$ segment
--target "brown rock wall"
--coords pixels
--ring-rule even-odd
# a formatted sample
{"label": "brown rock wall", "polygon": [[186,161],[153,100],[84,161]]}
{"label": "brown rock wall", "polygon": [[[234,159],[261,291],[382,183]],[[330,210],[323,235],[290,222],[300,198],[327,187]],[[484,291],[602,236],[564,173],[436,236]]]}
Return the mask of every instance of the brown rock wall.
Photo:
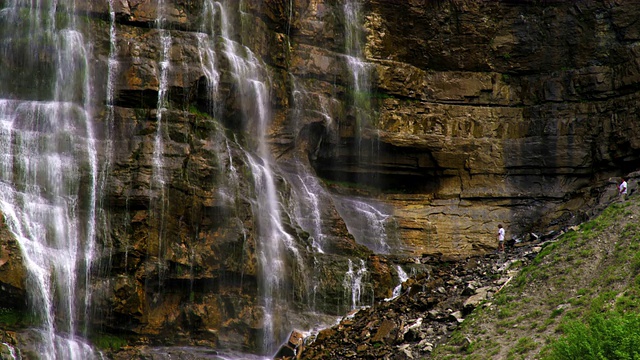
{"label": "brown rock wall", "polygon": [[[104,329],[115,332],[131,331],[136,342],[148,336],[152,343],[176,344],[195,343],[252,351],[260,349],[260,335],[265,329],[260,287],[261,270],[257,258],[259,224],[255,214],[254,181],[248,157],[255,144],[253,119],[243,111],[252,111],[254,99],[246,99],[248,92],[236,83],[221,39],[216,39],[216,60],[220,77],[217,94],[209,92],[200,62],[197,6],[178,1],[168,3],[169,20],[158,29],[154,19],[158,11],[145,2],[128,1],[117,12],[117,61],[113,115],[109,131],[113,141],[109,158],[109,188],[106,196],[111,208],[110,219],[111,234],[103,240],[109,246],[102,259],[110,264],[111,273],[102,274],[104,287],[96,288],[95,297],[105,310],[104,316],[95,316]],[[297,44],[290,49],[282,22],[285,2],[246,2],[242,17],[232,5],[227,15],[234,24],[232,38],[248,47],[262,62],[259,76],[269,80],[272,125],[267,134],[276,155],[288,160],[297,158],[296,131],[307,132],[312,120],[300,119],[300,128],[290,126],[290,75],[306,77],[309,72],[303,69],[318,64],[318,72],[333,72],[322,80],[331,81],[344,71],[339,54],[318,47]],[[313,305],[316,310],[331,314],[345,313],[351,306],[350,294],[345,294],[344,278],[349,258],[367,260],[370,251],[354,242],[334,208],[321,209],[329,224],[323,224],[328,254],[309,260],[310,237],[283,214],[283,228],[295,238],[304,263],[314,265],[313,269],[286,262],[291,279],[285,279],[293,306],[303,308]],[[168,31],[171,37],[168,79],[168,110],[158,113],[157,106],[160,87],[162,49],[160,31]],[[379,293],[366,289],[366,300],[385,295],[392,285],[390,276],[374,274]],[[104,46],[96,52],[109,57],[108,28],[102,26],[94,37]],[[161,157],[157,158],[155,140],[159,125],[163,136]],[[291,320],[284,316],[272,324],[279,332]],[[276,174],[276,181],[283,194],[288,192],[285,179]],[[290,57],[293,52],[311,55],[305,60]],[[127,283],[116,291],[108,284]],[[158,176],[164,177],[164,188],[158,185]],[[185,22],[181,14],[192,14]],[[249,26],[251,31],[238,31]]]}
{"label": "brown rock wall", "polygon": [[[384,163],[386,170],[398,177],[409,172],[419,186],[408,191],[415,193],[432,192],[433,198],[454,202],[446,206],[419,198],[393,202],[404,239],[418,250],[441,248],[456,253],[483,251],[494,242],[493,228],[500,222],[506,222],[515,236],[549,223],[571,211],[576,219],[580,217],[581,208],[558,206],[562,199],[583,197],[585,189],[594,188],[592,195],[597,195],[609,176],[634,169],[637,153],[635,127],[622,125],[635,111],[636,88],[636,45],[624,38],[635,31],[626,13],[638,11],[633,5],[592,2],[581,3],[487,2],[458,1],[444,2],[410,2],[368,1],[367,6],[367,57],[375,66],[372,94],[377,111],[375,137],[388,146],[389,153],[368,158],[369,166],[377,167]],[[338,169],[329,161],[322,161],[325,174]],[[427,225],[414,226],[416,222],[432,225],[429,237],[414,228],[426,229]],[[336,158],[341,152],[326,153],[327,158]],[[416,212],[415,203],[423,209]]]}
{"label": "brown rock wall", "polygon": [[[287,186],[296,175],[291,163],[297,163],[327,179],[367,185],[354,190],[332,185],[333,191],[368,196],[391,206],[405,251],[411,254],[468,255],[489,252],[495,247],[495,228],[499,222],[507,225],[507,238],[577,220],[610,178],[634,167],[639,147],[635,118],[639,70],[633,6],[592,1],[578,4],[560,2],[396,1],[371,0],[363,2],[367,41],[365,51],[370,87],[356,92],[345,55],[343,3],[318,0],[245,1],[242,16],[233,7],[234,38],[249,47],[264,62],[271,89],[272,125],[268,132],[269,142],[285,173],[277,182],[290,201],[296,202]],[[159,32],[155,27],[156,9],[147,1],[117,1],[118,71],[114,129],[118,140],[114,143],[109,198],[113,207],[111,241],[119,248],[112,265],[128,282],[107,301],[120,317],[134,317],[136,332],[172,339],[162,331],[178,328],[207,343],[246,349],[254,348],[262,314],[257,302],[256,224],[247,195],[253,187],[243,147],[252,143],[242,111],[241,91],[235,84],[225,56],[218,56],[221,89],[215,99],[204,90],[206,81],[200,66],[197,34],[203,6],[200,2],[170,1],[167,8],[168,20],[162,27],[171,31],[169,98],[173,111],[166,113],[167,135],[162,157],[168,185],[166,228],[158,231],[159,215],[149,197],[152,182],[160,68]],[[295,273],[300,290],[292,294],[300,304],[310,301],[304,287],[315,280],[323,300],[322,311],[339,312],[349,309],[342,284],[347,262],[334,253],[366,259],[376,291],[364,295],[384,297],[393,284],[389,264],[354,243],[330,200],[324,198],[323,225],[329,244],[310,274]],[[287,218],[284,225],[303,247],[309,247],[308,235]],[[190,293],[153,299],[157,290],[191,288]],[[103,25],[98,52],[108,57],[108,38]],[[362,129],[355,124],[360,110],[368,113],[369,127]],[[93,5],[92,12],[105,15],[106,9]],[[232,164],[241,180],[229,178]],[[116,328],[132,326],[116,322]]]}
{"label": "brown rock wall", "polygon": [[[608,179],[636,169],[640,147],[640,128],[637,121],[640,77],[638,11],[632,2],[565,2],[364,0],[366,86],[357,89],[345,53],[343,2],[323,0],[228,1],[233,40],[250,49],[270,90],[268,139],[277,167],[275,179],[284,209],[293,208],[297,200],[293,186],[299,173],[318,177],[323,189],[320,227],[326,237],[325,254],[313,253],[311,235],[297,224],[290,211],[283,215],[283,229],[293,238],[299,257],[313,268],[290,263],[289,295],[296,307],[306,309],[314,298],[323,298],[314,310],[338,315],[351,307],[343,282],[349,260],[365,260],[370,272],[366,298],[386,297],[394,281],[391,261],[356,243],[336,208],[337,195],[354,194],[387,204],[399,231],[402,251],[410,255],[435,254],[465,256],[493,250],[497,223],[506,224],[507,238],[579,221],[610,185]],[[204,1],[166,1],[166,22],[157,24],[157,3],[147,0],[115,0],[117,43],[110,44],[108,2],[79,1],[76,12],[88,11],[96,68],[96,112],[100,117],[101,163],[107,164],[106,223],[100,238],[103,251],[99,256],[108,271],[96,270],[96,303],[109,310],[95,321],[113,331],[131,331],[138,340],[150,335],[156,343],[200,342],[215,346],[255,350],[264,315],[259,298],[260,267],[257,258],[259,224],[255,212],[255,184],[249,161],[255,152],[255,102],[235,79],[221,39],[216,37],[217,93],[208,88],[200,57]],[[158,114],[162,51],[160,32],[170,33],[167,111]],[[115,60],[113,105],[106,102],[108,59]],[[6,278],[0,266],[0,281],[20,289],[21,270]],[[160,125],[163,139],[159,160],[154,140]],[[211,25],[219,32],[220,18]]]}

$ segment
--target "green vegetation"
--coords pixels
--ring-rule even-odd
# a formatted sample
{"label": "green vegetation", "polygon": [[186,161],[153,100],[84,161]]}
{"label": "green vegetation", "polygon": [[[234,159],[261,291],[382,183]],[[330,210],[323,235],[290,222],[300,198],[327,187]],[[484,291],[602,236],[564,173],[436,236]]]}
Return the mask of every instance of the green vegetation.
{"label": "green vegetation", "polygon": [[529,337],[521,337],[517,342],[514,348],[509,352],[509,356],[511,357],[517,354],[525,354],[533,350],[537,347],[537,345],[535,341]]}
{"label": "green vegetation", "polygon": [[40,324],[44,321],[41,316],[44,315],[37,311],[30,311],[25,309],[5,308],[0,308],[0,328],[12,328],[25,327],[32,326]]}
{"label": "green vegetation", "polygon": [[128,344],[126,339],[111,334],[101,333],[103,334],[98,334],[92,337],[92,341],[94,345],[100,349],[105,350],[109,350],[116,351],[121,349]]}
{"label": "green vegetation", "polygon": [[602,359],[613,360],[618,359],[623,360],[640,359],[640,314],[636,313],[621,314],[613,312],[602,314],[596,314],[590,317],[586,324],[581,321],[571,321],[561,327],[565,334],[555,342],[549,345],[551,349],[543,359],[553,360],[576,359],[591,360]]}
{"label": "green vegetation", "polygon": [[520,271],[502,291],[484,307],[477,308],[455,332],[451,339],[468,338],[473,345],[463,349],[454,340],[434,349],[434,359],[606,359],[640,359],[640,223],[636,220],[640,215],[640,204],[632,197],[629,201],[612,203],[600,215],[564,234],[552,242],[546,243],[536,257],[527,264],[518,264]]}
{"label": "green vegetation", "polygon": [[207,119],[211,117],[210,115],[205,112],[200,110],[196,105],[192,104],[190,104],[189,107],[188,112],[192,114],[196,115],[196,117],[203,119]]}
{"label": "green vegetation", "polygon": [[6,326],[12,327],[17,325],[23,321],[23,313],[14,309],[8,308],[0,308],[0,324]]}

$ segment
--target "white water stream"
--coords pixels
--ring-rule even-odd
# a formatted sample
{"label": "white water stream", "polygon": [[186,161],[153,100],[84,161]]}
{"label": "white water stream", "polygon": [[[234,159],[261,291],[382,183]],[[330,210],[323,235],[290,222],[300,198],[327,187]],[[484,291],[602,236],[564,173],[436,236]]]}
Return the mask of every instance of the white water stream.
{"label": "white water stream", "polygon": [[393,291],[392,298],[394,298],[400,295],[402,289],[402,285],[409,277],[402,267],[398,265],[396,265],[396,269],[398,274],[399,280],[399,285],[396,286]]}
{"label": "white water stream", "polygon": [[393,228],[394,222],[393,217],[385,211],[383,205],[370,200],[360,198],[336,196],[336,206],[341,216],[345,221],[350,233],[353,234],[357,242],[366,246],[370,249],[377,253],[384,254],[390,254],[392,249],[390,242],[394,240],[392,236],[387,229]]}
{"label": "white water stream", "polygon": [[355,144],[357,153],[362,156],[362,137],[364,128],[371,124],[370,117],[371,105],[370,92],[371,88],[370,79],[370,66],[364,59],[364,52],[362,47],[364,43],[364,37],[362,7],[361,0],[346,0],[343,6],[345,21],[345,41],[346,63],[350,71],[351,77],[351,88],[352,104],[356,123],[355,126]]}
{"label": "white water stream", "polygon": [[213,102],[209,111],[213,114],[217,113],[217,109],[213,108],[218,95],[218,87],[220,79],[220,74],[217,68],[216,51],[216,24],[215,20],[220,4],[210,0],[205,0],[202,13],[202,21],[200,25],[200,33],[197,33],[198,45],[198,49],[201,67],[206,77],[208,93]]}
{"label": "white water stream", "polygon": [[364,260],[360,259],[359,266],[355,267],[350,259],[348,263],[348,269],[343,284],[346,292],[350,294],[351,302],[351,311],[365,305],[370,305],[373,299],[367,299],[366,304],[362,298],[362,295],[365,294],[366,278],[368,272]]}
{"label": "white water stream", "polygon": [[158,96],[156,110],[156,132],[154,140],[153,161],[152,175],[150,179],[150,206],[152,219],[157,232],[157,241],[158,273],[161,280],[166,269],[165,261],[166,246],[166,218],[169,207],[166,186],[167,176],[165,172],[163,155],[167,130],[164,118],[169,107],[168,98],[169,85],[168,80],[171,65],[170,54],[172,40],[168,25],[165,0],[158,0],[156,26],[161,47],[161,53],[158,71],[159,75]]}
{"label": "white water stream", "polygon": [[[288,311],[288,302],[291,266],[304,267],[304,264],[291,236],[283,228],[280,199],[276,188],[272,157],[266,138],[271,119],[269,100],[269,80],[265,66],[250,49],[231,37],[231,23],[229,17],[231,3],[225,1],[215,2],[220,20],[220,36],[223,43],[223,52],[230,65],[234,82],[238,89],[249,146],[245,156],[253,177],[255,198],[252,202],[254,216],[257,223],[257,253],[260,270],[260,293],[263,299],[264,317],[264,327],[262,337],[262,352],[266,354],[273,353],[280,342],[284,341],[286,326],[282,325]],[[294,270],[304,275],[304,268]]]}
{"label": "white water stream", "polygon": [[[28,54],[44,47],[50,50],[50,57],[43,60],[51,64],[50,92],[39,89],[39,99],[15,97],[0,99],[0,208],[10,229],[18,241],[27,270],[27,286],[31,310],[38,321],[39,342],[35,344],[43,359],[92,359],[95,355],[91,348],[78,337],[90,304],[89,277],[94,254],[96,231],[96,206],[99,188],[97,154],[93,129],[91,67],[88,59],[90,51],[89,44],[78,29],[75,15],[61,16],[60,11],[73,15],[75,3],[71,1],[59,1],[51,3],[15,0],[0,12],[0,31],[5,36],[2,51],[16,56]],[[0,67],[0,72],[11,71],[11,67]],[[33,69],[44,65],[34,60]],[[29,38],[28,48],[24,46],[24,36]]]}
{"label": "white water stream", "polygon": [[[106,188],[108,181],[108,177],[110,173],[113,159],[112,159],[114,147],[115,105],[116,79],[120,69],[118,58],[117,35],[115,5],[117,0],[109,0],[109,36],[110,42],[106,94],[106,108],[107,114],[104,128],[104,136],[102,140],[104,145],[104,160],[101,166],[101,176],[99,180],[100,188],[100,193],[106,192]],[[102,202],[99,202],[98,210],[100,215],[98,218],[104,220],[98,223],[102,233],[102,238],[109,239],[109,227],[107,223],[108,216]],[[129,246],[125,244],[125,269],[127,264]],[[107,244],[110,256],[112,252],[112,244]],[[85,322],[88,322],[90,318],[89,313],[85,318]]]}

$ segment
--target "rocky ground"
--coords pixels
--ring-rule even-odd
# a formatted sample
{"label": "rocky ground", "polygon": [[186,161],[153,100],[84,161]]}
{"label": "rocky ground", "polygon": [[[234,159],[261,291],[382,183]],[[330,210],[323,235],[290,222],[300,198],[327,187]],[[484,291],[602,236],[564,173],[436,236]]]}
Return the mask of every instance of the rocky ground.
{"label": "rocky ground", "polygon": [[508,246],[505,253],[493,253],[456,262],[424,257],[418,261],[433,264],[429,274],[405,281],[401,296],[361,310],[347,317],[340,323],[302,341],[296,356],[300,359],[484,359],[548,359],[554,342],[564,334],[565,325],[573,321],[583,322],[591,316],[613,312],[640,311],[640,223],[640,206],[636,193],[626,201],[612,199],[602,204],[604,210],[589,221],[541,237],[530,236],[527,240]]}
{"label": "rocky ground", "polygon": [[486,300],[491,300],[513,277],[522,266],[529,263],[549,240],[553,240],[555,233],[548,236],[539,238],[532,236],[527,240],[519,243],[511,242],[504,253],[498,252],[457,261],[449,261],[432,257],[425,257],[418,260],[423,263],[432,264],[432,271],[406,281],[402,286],[402,293],[397,297],[360,310],[348,316],[337,325],[304,340],[304,344],[299,347],[297,358],[304,359],[350,358],[357,359],[418,359],[429,357],[435,347],[447,340],[451,334],[478,305],[487,304]]}

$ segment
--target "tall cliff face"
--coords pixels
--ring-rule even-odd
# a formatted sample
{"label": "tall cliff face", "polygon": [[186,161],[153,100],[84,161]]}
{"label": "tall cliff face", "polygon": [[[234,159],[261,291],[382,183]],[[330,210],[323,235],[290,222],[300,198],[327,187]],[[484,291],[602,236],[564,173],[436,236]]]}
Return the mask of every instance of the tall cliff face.
{"label": "tall cliff face", "polygon": [[[637,44],[640,29],[634,21],[639,10],[631,4],[543,2],[411,1],[354,0],[174,1],[74,1],[72,10],[91,50],[87,56],[94,88],[88,100],[94,120],[101,182],[95,256],[91,266],[92,322],[89,327],[133,334],[131,338],[152,338],[152,342],[197,344],[269,353],[293,326],[314,326],[326,315],[340,315],[355,307],[389,295],[399,275],[393,263],[412,268],[397,255],[438,254],[460,256],[491,251],[498,222],[507,225],[508,237],[558,227],[581,219],[610,177],[635,169],[640,135],[634,121],[638,84]],[[43,98],[26,82],[3,72],[3,98]],[[51,72],[54,61],[44,47],[32,61]],[[21,297],[15,271],[3,279]],[[8,57],[11,68],[21,69],[21,53]],[[47,81],[38,77],[39,92],[46,93]]]}
{"label": "tall cliff face", "polygon": [[637,167],[637,128],[634,124],[637,90],[637,26],[631,19],[636,10],[632,4],[587,3],[443,2],[429,5],[425,2],[396,3],[381,1],[370,1],[368,54],[376,65],[378,91],[386,95],[378,102],[380,112],[378,127],[382,142],[394,149],[393,154],[404,153],[417,160],[413,169],[417,184],[432,183],[432,201],[407,199],[407,203],[398,207],[407,229],[417,222],[437,240],[435,246],[415,239],[414,245],[426,251],[472,251],[490,244],[497,221],[506,221],[513,236],[536,227],[558,224],[583,216],[594,196],[599,196],[598,188],[609,176],[623,174]]}
{"label": "tall cliff face", "polygon": [[[393,281],[384,261],[373,256],[372,251],[354,241],[319,180],[313,176],[302,152],[290,152],[285,161],[274,147],[292,147],[296,135],[280,133],[290,131],[293,93],[287,71],[288,43],[280,17],[270,22],[265,16],[286,17],[285,3],[207,2],[168,2],[160,4],[125,2],[113,3],[110,34],[102,32],[102,57],[113,59],[117,66],[107,69],[113,79],[113,103],[110,128],[109,186],[105,195],[110,208],[106,252],[111,269],[96,292],[109,313],[95,318],[111,331],[127,330],[145,336],[151,335],[165,343],[192,341],[216,347],[271,353],[293,327],[308,328],[378,297],[388,296]],[[375,274],[355,276],[363,288],[352,289],[348,274],[374,267]]]}
{"label": "tall cliff face", "polygon": [[[572,221],[583,216],[593,197],[600,195],[598,189],[609,177],[635,169],[637,154],[637,129],[634,124],[637,82],[637,29],[630,17],[636,11],[633,5],[588,2],[579,4],[494,2],[402,2],[368,1],[367,6],[367,58],[374,68],[372,96],[376,112],[374,129],[369,136],[376,141],[377,158],[363,166],[374,171],[382,179],[384,198],[393,205],[403,238],[418,252],[466,253],[484,251],[493,245],[493,234],[498,222],[506,222],[512,237],[542,227]],[[355,168],[344,170],[350,154],[335,144],[326,147],[316,166],[320,174],[358,172]]]}
{"label": "tall cliff face", "polygon": [[[380,88],[393,95],[381,101],[381,126],[383,141],[404,148],[418,148],[431,156],[431,162],[423,168],[438,175],[436,196],[451,201],[433,202],[415,216],[435,225],[434,233],[450,233],[449,239],[464,238],[466,244],[482,244],[487,242],[468,240],[480,229],[488,235],[496,223],[484,221],[507,219],[510,229],[516,234],[537,222],[548,224],[581,215],[593,195],[590,190],[598,187],[608,176],[633,169],[637,148],[633,123],[636,62],[633,30],[624,18],[633,9],[585,4],[580,5],[552,3],[543,6],[463,2],[433,7],[407,6],[371,5],[383,20],[395,14],[415,14],[415,21],[378,21],[372,14],[372,55],[379,59],[378,72]],[[451,227],[434,222],[440,212],[459,215]],[[411,54],[390,51],[391,44],[397,44]]]}

